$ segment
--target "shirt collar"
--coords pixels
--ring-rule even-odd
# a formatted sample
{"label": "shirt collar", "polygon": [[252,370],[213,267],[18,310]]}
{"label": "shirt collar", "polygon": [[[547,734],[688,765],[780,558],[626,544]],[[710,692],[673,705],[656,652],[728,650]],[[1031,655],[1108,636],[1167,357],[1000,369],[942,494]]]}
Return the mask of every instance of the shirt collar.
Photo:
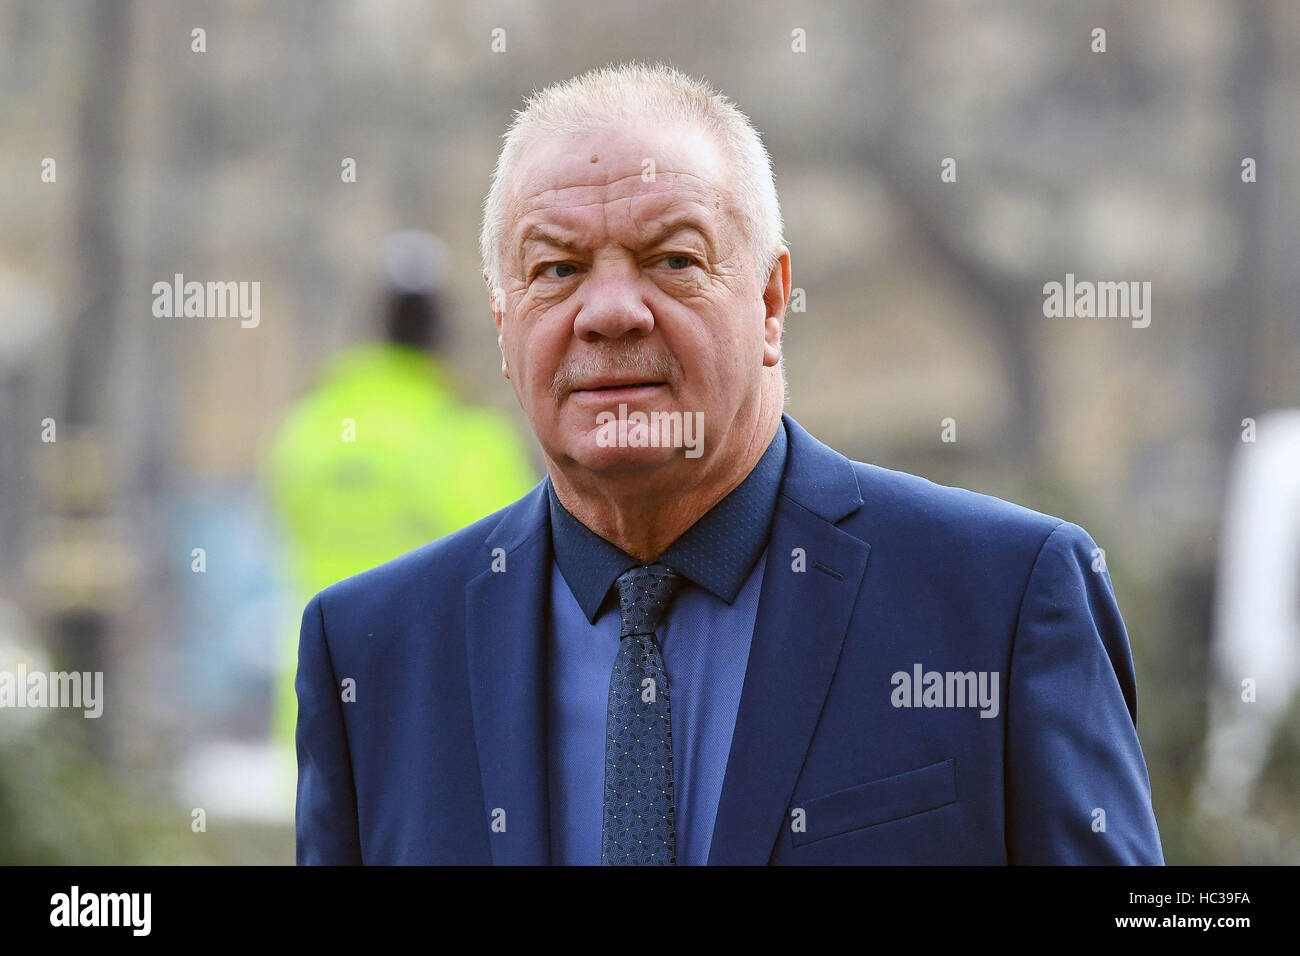
{"label": "shirt collar", "polygon": [[[734,601],[753,566],[766,547],[785,466],[787,443],[785,427],[781,422],[767,449],[746,479],[690,527],[656,561],[676,570],[729,604]],[[615,579],[625,570],[643,563],[587,528],[561,504],[548,478],[550,521],[555,557],[560,570],[589,622],[594,622]]]}

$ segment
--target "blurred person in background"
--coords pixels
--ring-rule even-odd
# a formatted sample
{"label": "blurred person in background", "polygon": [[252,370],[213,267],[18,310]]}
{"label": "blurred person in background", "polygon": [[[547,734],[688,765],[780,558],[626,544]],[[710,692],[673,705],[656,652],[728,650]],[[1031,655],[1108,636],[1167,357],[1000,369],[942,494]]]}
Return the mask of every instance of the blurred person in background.
{"label": "blurred person in background", "polygon": [[[271,444],[267,477],[285,535],[289,572],[299,608],[324,587],[393,558],[473,522],[523,496],[537,479],[517,432],[503,413],[462,401],[440,353],[446,341],[439,287],[446,257],[442,242],[430,233],[411,230],[389,236],[381,256],[384,276],[383,341],[365,343],[340,351],[325,367],[316,386],[293,407]],[[272,721],[272,740],[292,749],[295,725],[296,634],[286,632]]]}
{"label": "blurred person in background", "polygon": [[1300,409],[1282,409],[1260,417],[1257,440],[1242,442],[1234,459],[1223,519],[1223,538],[1216,589],[1215,628],[1210,653],[1209,718],[1201,771],[1193,796],[1195,811],[1209,822],[1251,814],[1258,787],[1300,684]]}

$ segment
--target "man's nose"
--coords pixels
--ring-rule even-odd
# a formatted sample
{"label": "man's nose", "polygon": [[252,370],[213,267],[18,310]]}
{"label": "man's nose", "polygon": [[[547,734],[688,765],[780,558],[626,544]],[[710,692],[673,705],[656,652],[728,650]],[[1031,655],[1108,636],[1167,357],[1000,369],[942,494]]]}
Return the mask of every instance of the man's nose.
{"label": "man's nose", "polygon": [[643,280],[635,263],[625,260],[600,259],[593,263],[591,271],[582,283],[580,308],[575,320],[575,335],[584,341],[591,342],[601,338],[617,340],[628,334],[648,335],[655,323],[653,314],[644,300]]}

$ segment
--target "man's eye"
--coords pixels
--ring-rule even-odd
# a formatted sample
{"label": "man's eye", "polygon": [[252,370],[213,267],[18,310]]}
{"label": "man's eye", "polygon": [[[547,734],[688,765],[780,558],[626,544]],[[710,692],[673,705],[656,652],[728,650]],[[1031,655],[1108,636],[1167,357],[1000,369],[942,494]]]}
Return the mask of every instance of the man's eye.
{"label": "man's eye", "polygon": [[673,254],[665,257],[664,261],[673,271],[679,271],[688,268],[696,262],[692,256],[681,254]]}
{"label": "man's eye", "polygon": [[[539,275],[549,278],[566,278],[571,276],[577,271],[576,267],[572,263],[564,262],[556,262],[543,265],[539,271]],[[558,271],[561,270],[571,270],[564,272]],[[558,270],[552,274],[551,270]]]}

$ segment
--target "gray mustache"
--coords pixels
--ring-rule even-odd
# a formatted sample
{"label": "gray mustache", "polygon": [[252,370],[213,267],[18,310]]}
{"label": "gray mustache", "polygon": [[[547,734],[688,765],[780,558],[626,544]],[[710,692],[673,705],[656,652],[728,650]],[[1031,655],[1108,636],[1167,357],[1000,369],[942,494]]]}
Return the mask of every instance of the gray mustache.
{"label": "gray mustache", "polygon": [[674,376],[676,369],[674,364],[662,355],[648,354],[634,349],[590,355],[572,362],[560,369],[553,378],[551,389],[553,397],[560,398],[587,381],[609,375],[632,375],[647,381],[670,381]]}

